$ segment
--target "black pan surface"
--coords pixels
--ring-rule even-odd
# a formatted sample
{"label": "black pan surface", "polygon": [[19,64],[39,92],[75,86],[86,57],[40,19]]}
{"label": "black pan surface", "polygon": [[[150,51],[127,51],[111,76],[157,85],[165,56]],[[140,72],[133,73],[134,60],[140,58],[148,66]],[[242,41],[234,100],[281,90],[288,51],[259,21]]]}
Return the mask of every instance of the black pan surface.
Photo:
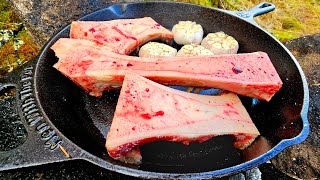
{"label": "black pan surface", "polygon": [[[133,166],[118,162],[109,157],[104,146],[106,135],[110,127],[118,97],[120,91],[106,91],[101,98],[92,97],[87,94],[59,72],[52,67],[58,60],[50,47],[55,41],[62,37],[68,37],[70,27],[68,26],[51,39],[43,51],[36,66],[35,85],[38,100],[43,111],[56,128],[65,136],[78,146],[93,155],[109,163],[125,167],[129,169],[139,169],[141,173],[146,171],[168,173],[198,173],[214,171],[249,163],[253,159],[260,157],[258,164],[271,158],[262,156],[278,147],[281,140],[293,138],[299,135],[303,128],[302,110],[306,108],[305,100],[306,96],[305,91],[304,77],[296,62],[290,54],[279,42],[255,25],[220,10],[182,3],[156,2],[148,3],[139,3],[116,5],[89,15],[81,19],[87,21],[101,21],[126,18],[138,18],[150,16],[163,26],[170,29],[179,21],[186,20],[195,21],[203,26],[205,33],[223,31],[237,39],[240,45],[239,53],[245,53],[259,51],[267,52],[283,82],[283,87],[269,102],[261,101],[246,97],[240,97],[251,117],[262,135],[246,150],[242,152],[234,149],[232,145],[233,139],[228,136],[215,137],[205,143],[192,143],[188,146],[178,143],[160,141],[148,144],[141,147],[143,162],[141,166]],[[267,156],[273,156],[279,152],[275,151]]]}

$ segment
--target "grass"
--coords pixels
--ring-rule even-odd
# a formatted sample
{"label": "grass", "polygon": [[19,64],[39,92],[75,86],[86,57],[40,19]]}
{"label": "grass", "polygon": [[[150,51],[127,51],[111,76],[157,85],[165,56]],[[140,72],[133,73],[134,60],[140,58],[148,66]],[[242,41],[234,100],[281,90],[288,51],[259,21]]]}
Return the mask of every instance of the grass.
{"label": "grass", "polygon": [[[278,0],[268,0],[268,2],[275,4],[276,8],[274,11],[256,18],[257,23],[270,32],[281,41],[284,42],[296,38],[312,34],[320,33],[320,0],[292,0],[288,1]],[[222,9],[235,10],[247,10],[263,1],[261,0],[177,0],[177,1],[194,3],[213,7],[217,7]]]}

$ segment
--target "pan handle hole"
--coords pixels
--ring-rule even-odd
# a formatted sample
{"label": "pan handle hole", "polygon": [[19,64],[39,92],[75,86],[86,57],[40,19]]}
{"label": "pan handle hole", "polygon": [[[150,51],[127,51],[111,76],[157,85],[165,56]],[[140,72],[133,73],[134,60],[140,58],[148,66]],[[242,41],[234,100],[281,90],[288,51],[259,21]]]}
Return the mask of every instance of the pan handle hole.
{"label": "pan handle hole", "polygon": [[258,8],[262,8],[260,9],[264,8],[272,6],[272,5],[268,3],[264,3]]}

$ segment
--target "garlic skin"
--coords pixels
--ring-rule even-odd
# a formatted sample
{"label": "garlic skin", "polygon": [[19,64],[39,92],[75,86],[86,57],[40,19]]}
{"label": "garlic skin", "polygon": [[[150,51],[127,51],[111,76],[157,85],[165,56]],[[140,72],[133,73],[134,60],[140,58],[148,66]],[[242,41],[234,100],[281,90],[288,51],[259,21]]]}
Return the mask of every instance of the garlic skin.
{"label": "garlic skin", "polygon": [[139,57],[171,57],[176,56],[178,50],[168,45],[162,43],[154,42],[148,42],[140,48],[139,53]]}
{"label": "garlic skin", "polygon": [[199,56],[214,55],[211,51],[207,49],[200,45],[192,44],[188,44],[190,45],[185,45],[178,51],[176,56],[184,57]]}
{"label": "garlic skin", "polygon": [[179,23],[174,25],[172,31],[174,35],[174,40],[176,43],[180,45],[195,44],[199,45],[201,42],[202,41],[204,32],[202,27],[200,24],[196,24],[196,22],[188,21],[179,21]]}
{"label": "garlic skin", "polygon": [[236,54],[239,48],[239,44],[238,43],[233,37],[228,35],[223,32],[217,32],[215,33],[210,33],[205,37],[201,43],[201,45],[213,52],[215,55],[228,54]]}

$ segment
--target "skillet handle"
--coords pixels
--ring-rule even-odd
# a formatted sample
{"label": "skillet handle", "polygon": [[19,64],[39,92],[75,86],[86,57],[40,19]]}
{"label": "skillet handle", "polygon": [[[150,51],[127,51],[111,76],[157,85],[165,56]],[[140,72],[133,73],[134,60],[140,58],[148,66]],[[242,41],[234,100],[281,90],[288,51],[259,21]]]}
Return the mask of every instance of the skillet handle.
{"label": "skillet handle", "polygon": [[273,11],[275,9],[275,5],[271,3],[265,2],[263,2],[254,7],[248,10],[247,13],[252,14],[250,15],[254,17],[257,16]]}
{"label": "skillet handle", "polygon": [[72,145],[66,138],[62,137],[56,128],[46,120],[46,116],[41,113],[39,105],[36,100],[33,85],[33,74],[34,72],[32,62],[30,62],[18,69],[17,69],[3,78],[0,78],[0,94],[4,95],[4,92],[10,88],[15,88],[15,95],[11,96],[5,96],[5,98],[0,99],[0,113],[2,117],[0,117],[1,129],[1,139],[0,140],[2,143],[0,147],[0,171],[5,170],[38,165],[43,164],[62,161],[69,160],[60,149],[61,146],[71,151]]}
{"label": "skillet handle", "polygon": [[257,25],[255,21],[254,22],[254,17],[264,14],[265,14],[274,10],[275,9],[275,5],[271,3],[267,2],[263,2],[255,6],[247,11],[237,11],[239,12],[228,11],[228,12],[237,16],[240,17],[240,18],[250,22],[251,23]]}

